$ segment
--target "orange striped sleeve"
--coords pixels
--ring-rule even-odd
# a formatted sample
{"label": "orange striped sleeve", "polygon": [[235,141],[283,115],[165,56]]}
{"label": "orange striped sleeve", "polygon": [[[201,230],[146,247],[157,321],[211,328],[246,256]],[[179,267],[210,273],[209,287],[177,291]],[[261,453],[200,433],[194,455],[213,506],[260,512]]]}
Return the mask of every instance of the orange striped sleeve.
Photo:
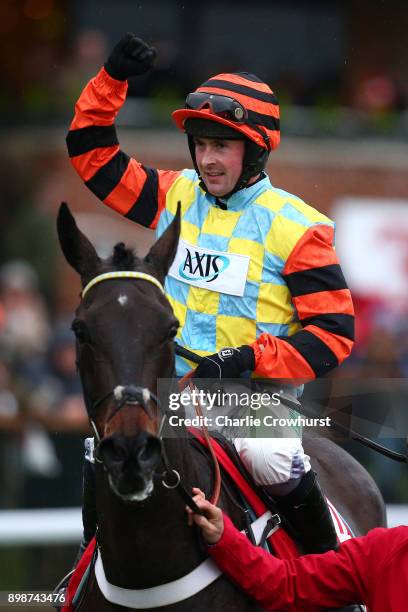
{"label": "orange striped sleeve", "polygon": [[104,200],[104,203],[118,212],[124,215],[128,214],[139,198],[147,179],[147,176],[140,163],[133,159],[130,159],[126,169],[120,179],[118,183]]}
{"label": "orange striped sleeve", "polygon": [[84,89],[75,107],[75,114],[67,139],[67,146],[72,165],[89,189],[106,205],[130,219],[147,227],[155,228],[159,217],[165,205],[167,191],[179,175],[179,172],[157,170],[143,165],[123,152],[120,148],[114,124],[115,119],[126,98],[127,82],[112,80],[103,67],[96,77],[90,81]]}
{"label": "orange striped sleeve", "polygon": [[274,337],[262,334],[253,345],[256,359],[256,372],[261,375],[273,375],[277,377],[308,378],[322,376],[340,364],[350,354],[354,340],[354,310],[351,295],[338,261],[333,245],[334,230],[331,226],[319,225],[310,228],[300,239],[291,253],[284,267],[283,276],[290,290],[294,307],[302,328],[290,337]]}
{"label": "orange striped sleeve", "polygon": [[324,329],[316,325],[308,325],[305,329],[312,333],[329,347],[336,356],[340,363],[341,362],[350,355],[353,345],[353,340],[337,334],[330,333]]}
{"label": "orange striped sleeve", "polygon": [[315,317],[328,312],[335,313],[340,313],[354,315],[354,310],[349,289],[339,289],[341,290],[324,291],[307,294],[292,298],[292,303],[294,304],[300,320],[311,317]]}
{"label": "orange striped sleeve", "polygon": [[323,262],[325,266],[338,263],[336,253],[333,247],[334,235],[334,227],[327,225],[316,225],[307,230],[296,244],[289,257],[285,265],[283,273],[284,275],[321,266]]}
{"label": "orange striped sleeve", "polygon": [[296,379],[307,380],[311,380],[315,378],[315,374],[308,362],[294,347],[278,338],[264,332],[251,346],[254,350],[255,358],[255,371],[257,375],[267,378]]}
{"label": "orange striped sleeve", "polygon": [[158,170],[158,207],[157,212],[152,222],[150,227],[155,230],[161,213],[165,207],[166,203],[166,197],[167,193],[181,173],[181,171],[162,170]]}
{"label": "orange striped sleeve", "polygon": [[113,124],[118,113],[125,102],[128,88],[128,81],[118,81],[114,79],[102,68],[99,72],[86,86],[82,92],[75,106],[75,114],[70,127],[70,130],[82,129],[86,127],[95,125],[102,126],[109,126]]}
{"label": "orange striped sleeve", "polygon": [[85,182],[91,179],[99,169],[109,162],[119,151],[119,144],[103,148],[99,147],[88,152],[72,157],[71,160],[72,165],[79,175]]}

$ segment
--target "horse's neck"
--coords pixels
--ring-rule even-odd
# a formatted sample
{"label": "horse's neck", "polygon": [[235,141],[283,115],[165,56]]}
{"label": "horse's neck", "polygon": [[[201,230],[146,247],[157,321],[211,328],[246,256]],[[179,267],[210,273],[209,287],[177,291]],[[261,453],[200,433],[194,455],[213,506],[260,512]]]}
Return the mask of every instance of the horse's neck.
{"label": "horse's neck", "polygon": [[[167,489],[162,485],[160,477],[156,478],[154,492],[148,500],[135,504],[125,504],[112,492],[107,484],[105,475],[100,469],[97,475],[98,516],[102,559],[108,580],[116,585],[128,588],[147,588],[179,578],[189,572],[205,557],[199,543],[196,527],[188,527],[184,501],[176,489]],[[190,492],[193,485],[200,486],[208,492],[211,478],[206,458],[198,453],[194,453],[194,459],[187,439],[176,440],[166,440],[166,450],[171,467],[179,472],[185,488]]]}

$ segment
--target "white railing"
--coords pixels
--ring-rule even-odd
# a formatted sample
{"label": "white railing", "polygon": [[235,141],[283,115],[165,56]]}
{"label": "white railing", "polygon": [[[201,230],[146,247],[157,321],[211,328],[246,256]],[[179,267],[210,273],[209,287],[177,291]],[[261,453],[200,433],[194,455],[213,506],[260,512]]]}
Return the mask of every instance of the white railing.
{"label": "white railing", "polygon": [[[75,544],[79,543],[82,533],[81,508],[64,508],[63,509],[23,510],[0,511],[0,546],[44,545],[49,544]],[[408,525],[408,505],[387,505],[388,523],[390,527],[401,524]]]}
{"label": "white railing", "polygon": [[387,507],[387,513],[388,525],[391,527],[401,525],[408,525],[408,505],[389,504]]}
{"label": "white railing", "polygon": [[63,508],[60,509],[20,510],[0,511],[0,545],[16,546],[25,545],[60,544],[71,544],[80,542],[82,531],[81,508]]}

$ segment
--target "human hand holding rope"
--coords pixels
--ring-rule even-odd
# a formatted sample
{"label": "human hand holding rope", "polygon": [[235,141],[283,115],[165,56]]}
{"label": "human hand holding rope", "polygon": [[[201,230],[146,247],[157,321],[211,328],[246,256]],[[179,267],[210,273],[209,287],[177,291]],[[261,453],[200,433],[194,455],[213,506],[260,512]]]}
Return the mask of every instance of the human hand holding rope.
{"label": "human hand holding rope", "polygon": [[191,527],[194,523],[198,525],[202,531],[203,537],[207,544],[214,545],[221,539],[224,529],[223,515],[221,509],[205,499],[205,495],[203,491],[197,487],[193,487],[193,500],[203,513],[202,515],[196,514],[187,506],[186,509],[188,516],[188,523]]}

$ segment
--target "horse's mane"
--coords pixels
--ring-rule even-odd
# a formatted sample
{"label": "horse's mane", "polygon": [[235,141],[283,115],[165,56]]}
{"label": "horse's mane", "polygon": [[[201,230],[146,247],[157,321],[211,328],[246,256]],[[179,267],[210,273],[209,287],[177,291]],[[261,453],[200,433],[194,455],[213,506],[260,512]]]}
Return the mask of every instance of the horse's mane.
{"label": "horse's mane", "polygon": [[140,265],[141,261],[139,257],[136,254],[134,250],[128,247],[122,242],[115,244],[112,256],[108,259],[107,264],[114,270],[122,271],[123,270],[134,270]]}

